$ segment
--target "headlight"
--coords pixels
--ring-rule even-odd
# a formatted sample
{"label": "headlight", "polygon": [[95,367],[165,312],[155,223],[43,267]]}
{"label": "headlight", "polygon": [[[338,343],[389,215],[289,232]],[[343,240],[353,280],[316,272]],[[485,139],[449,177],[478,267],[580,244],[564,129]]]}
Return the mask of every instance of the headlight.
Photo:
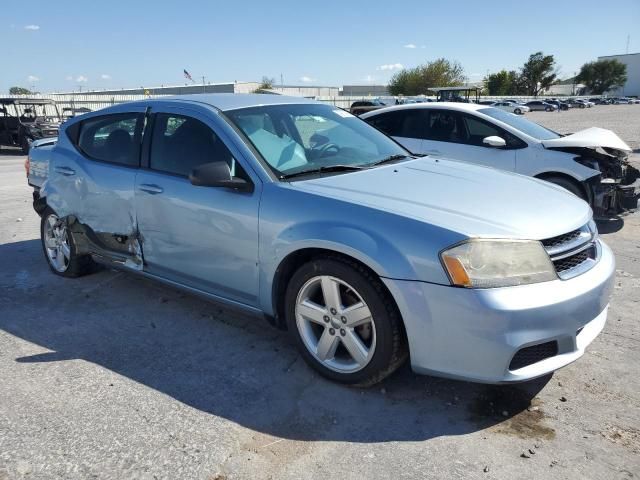
{"label": "headlight", "polygon": [[467,241],[441,252],[441,261],[453,285],[470,288],[485,288],[514,286],[549,281],[557,279],[555,269],[548,255],[539,241],[495,240],[487,240],[478,239]]}

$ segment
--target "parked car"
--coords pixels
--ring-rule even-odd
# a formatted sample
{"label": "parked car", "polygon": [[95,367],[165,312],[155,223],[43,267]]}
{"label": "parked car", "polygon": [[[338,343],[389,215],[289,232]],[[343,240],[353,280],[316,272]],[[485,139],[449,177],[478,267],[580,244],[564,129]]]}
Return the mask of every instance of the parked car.
{"label": "parked car", "polygon": [[483,105],[493,105],[497,103],[497,101],[493,100],[482,100],[476,103]]}
{"label": "parked car", "polygon": [[565,111],[572,107],[571,106],[571,105],[565,102],[557,100],[545,100],[546,103],[550,103],[556,107],[556,109],[560,109],[561,111]]}
{"label": "parked car", "polygon": [[537,101],[530,101],[525,104],[532,111],[545,111],[549,112],[557,110],[557,106],[554,105],[545,101],[535,100]]}
{"label": "parked car", "polygon": [[304,359],[322,375],[342,383],[366,385],[381,380],[409,358],[414,371],[491,383],[521,381],[544,375],[578,359],[604,326],[615,273],[613,253],[598,236],[589,206],[569,193],[545,182],[456,161],[416,157],[367,123],[340,109],[301,98],[279,96],[217,94],[151,99],[117,105],[67,121],[57,141],[34,146],[28,162],[29,182],[35,186],[34,207],[41,216],[42,249],[53,274],[73,278],[90,272],[97,262],[169,284],[268,319],[289,330]]}
{"label": "parked car", "polygon": [[55,100],[24,98],[0,98],[0,146],[20,147],[26,155],[31,144],[35,140],[47,137],[57,137],[61,119]]}
{"label": "parked car", "polygon": [[530,109],[528,106],[517,104],[510,102],[495,102],[492,106],[496,108],[520,115],[530,111]]}
{"label": "parked car", "polygon": [[353,102],[350,108],[350,112],[355,115],[359,115],[366,112],[375,110],[386,106],[382,101],[375,99],[373,100],[359,101]]}
{"label": "parked car", "polygon": [[581,99],[567,99],[566,102],[574,107],[579,108],[589,108],[595,104]]}
{"label": "parked car", "polygon": [[636,180],[638,172],[627,163],[631,148],[611,131],[598,128],[592,128],[564,136],[523,118],[492,107],[449,103],[387,108],[361,116],[364,120],[391,136],[414,153],[448,157],[519,173],[546,180],[568,190],[588,202],[599,216],[617,213],[624,208],[635,208],[640,190],[640,180]]}

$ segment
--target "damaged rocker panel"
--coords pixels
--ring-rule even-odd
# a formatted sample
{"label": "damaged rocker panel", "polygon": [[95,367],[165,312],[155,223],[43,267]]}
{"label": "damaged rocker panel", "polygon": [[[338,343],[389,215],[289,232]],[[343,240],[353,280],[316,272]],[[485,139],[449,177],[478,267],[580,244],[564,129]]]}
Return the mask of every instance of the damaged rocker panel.
{"label": "damaged rocker panel", "polygon": [[117,265],[140,271],[144,268],[140,233],[136,231],[125,234],[121,233],[95,232],[88,225],[81,223],[73,214],[61,219],[66,222],[67,228],[72,234],[76,250],[79,255],[89,254],[97,261],[101,263]]}

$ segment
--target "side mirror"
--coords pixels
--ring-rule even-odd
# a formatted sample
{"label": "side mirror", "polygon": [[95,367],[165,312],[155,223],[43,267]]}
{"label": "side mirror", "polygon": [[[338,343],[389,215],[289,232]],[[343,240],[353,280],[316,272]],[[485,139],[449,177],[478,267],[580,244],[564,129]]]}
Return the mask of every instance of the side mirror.
{"label": "side mirror", "polygon": [[192,171],[189,176],[190,183],[196,186],[211,187],[220,187],[249,192],[253,192],[253,185],[242,178],[236,177],[232,177],[230,169],[227,163],[223,161],[216,161],[197,166]]}
{"label": "side mirror", "polygon": [[490,137],[485,137],[482,142],[485,145],[491,147],[497,148],[504,147],[506,146],[506,142],[503,138],[496,136],[488,136]]}

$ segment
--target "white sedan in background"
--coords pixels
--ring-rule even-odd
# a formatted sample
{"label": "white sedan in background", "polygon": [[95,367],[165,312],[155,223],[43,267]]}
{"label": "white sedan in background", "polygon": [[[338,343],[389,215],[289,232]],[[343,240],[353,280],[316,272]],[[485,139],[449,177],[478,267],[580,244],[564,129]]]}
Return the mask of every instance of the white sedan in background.
{"label": "white sedan in background", "polygon": [[461,103],[439,102],[427,104],[401,105],[381,109],[363,114],[361,118],[393,138],[413,153],[460,160],[527,175],[551,182],[575,194],[589,203],[597,215],[614,214],[624,208],[633,208],[640,191],[640,178],[636,180],[632,168],[626,161],[631,148],[613,132],[599,128],[591,128],[564,136],[519,116],[492,106]]}
{"label": "white sedan in background", "polygon": [[495,102],[492,106],[508,112],[513,113],[520,115],[526,112],[530,112],[530,108],[525,105],[520,104],[506,101],[501,102]]}

